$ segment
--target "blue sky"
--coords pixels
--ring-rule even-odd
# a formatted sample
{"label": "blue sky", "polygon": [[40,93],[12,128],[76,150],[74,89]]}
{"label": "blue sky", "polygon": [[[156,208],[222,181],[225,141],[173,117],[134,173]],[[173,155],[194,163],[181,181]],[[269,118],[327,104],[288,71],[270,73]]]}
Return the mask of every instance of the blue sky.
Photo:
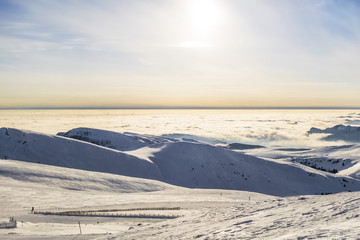
{"label": "blue sky", "polygon": [[0,87],[2,91],[0,98],[0,107],[74,107],[78,106],[95,107],[99,106],[116,107],[148,107],[152,106],[257,107],[335,106],[360,107],[360,62],[357,58],[360,54],[360,1],[325,1],[255,0],[251,1],[213,0],[98,1],[80,1],[1,0],[0,5]]}

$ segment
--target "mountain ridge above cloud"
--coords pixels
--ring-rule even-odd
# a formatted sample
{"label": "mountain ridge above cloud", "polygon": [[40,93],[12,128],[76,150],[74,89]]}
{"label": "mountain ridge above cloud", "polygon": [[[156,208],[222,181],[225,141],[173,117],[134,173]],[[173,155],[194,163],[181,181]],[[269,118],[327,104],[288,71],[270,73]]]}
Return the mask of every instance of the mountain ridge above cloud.
{"label": "mountain ridge above cloud", "polygon": [[[190,188],[209,188],[243,190],[281,196],[291,195],[332,193],[346,191],[355,191],[360,190],[360,181],[346,176],[337,176],[333,174],[320,172],[298,164],[266,160],[238,152],[207,144],[184,141],[171,141],[154,143],[136,150],[127,152],[99,146],[94,144],[60,136],[47,135],[7,128],[0,128],[0,158],[4,158],[30,162],[37,162],[45,164],[91,171],[104,172],[127,176],[158,180],[175,185]],[[134,141],[132,139],[117,135],[122,139]]]}
{"label": "mountain ridge above cloud", "polygon": [[317,128],[313,127],[306,133],[309,134],[318,134],[325,133],[323,134],[328,134],[330,135],[321,138],[322,140],[329,141],[335,141],[356,142],[360,142],[360,127],[347,125],[348,126],[342,125],[341,124],[330,128],[322,129]]}

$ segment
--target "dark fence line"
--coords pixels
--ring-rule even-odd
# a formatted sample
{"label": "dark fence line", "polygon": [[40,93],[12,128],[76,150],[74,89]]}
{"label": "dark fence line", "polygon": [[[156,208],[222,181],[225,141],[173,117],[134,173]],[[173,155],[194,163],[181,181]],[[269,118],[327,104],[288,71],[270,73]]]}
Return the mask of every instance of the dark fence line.
{"label": "dark fence line", "polygon": [[86,212],[108,212],[125,211],[140,211],[157,210],[180,210],[180,207],[166,208],[168,207],[162,207],[160,208],[137,208],[121,209],[113,209],[97,210],[86,210]]}
{"label": "dark fence line", "polygon": [[72,213],[77,212],[75,213],[85,212],[89,213],[102,212],[113,212],[130,211],[141,211],[158,210],[162,211],[165,210],[179,210],[182,208],[178,207],[169,208],[165,207],[160,207],[162,208],[138,208],[120,209],[113,209],[95,210],[88,210],[70,211],[64,211],[61,213]]}
{"label": "dark fence line", "polygon": [[32,213],[36,214],[49,215],[70,216],[75,216],[96,217],[109,217],[130,218],[152,218],[171,219],[181,217],[184,215],[171,215],[151,214],[140,214],[142,213],[136,214],[113,214],[107,213],[109,214],[103,213],[97,213],[86,211],[76,211],[58,212],[54,212],[46,211],[48,212],[42,211],[35,211]]}

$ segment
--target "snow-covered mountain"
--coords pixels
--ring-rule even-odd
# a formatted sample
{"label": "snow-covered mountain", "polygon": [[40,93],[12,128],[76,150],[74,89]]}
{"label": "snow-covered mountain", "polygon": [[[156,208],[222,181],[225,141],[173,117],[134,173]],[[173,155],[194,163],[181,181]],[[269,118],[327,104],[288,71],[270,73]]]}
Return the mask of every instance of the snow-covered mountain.
{"label": "snow-covered mountain", "polygon": [[[210,188],[243,190],[281,196],[286,195],[309,194],[319,194],[360,190],[360,181],[349,177],[322,172],[294,163],[271,160],[265,160],[238,152],[211,145],[196,142],[167,140],[150,143],[134,150],[125,152],[65,137],[48,135],[13,129],[4,128],[0,130],[0,158],[11,159],[93,171],[111,173],[127,176],[159,180],[175,185],[192,188]],[[105,133],[97,130],[86,129],[91,137],[101,136],[101,140],[115,142],[121,149],[122,141],[127,144],[135,139],[125,137],[121,134],[109,133],[109,140]],[[146,136],[136,135],[143,140]]]}
{"label": "snow-covered mountain", "polygon": [[340,140],[348,142],[360,142],[360,127],[358,127],[347,125],[349,126],[341,125],[336,125],[336,126],[329,128],[324,129],[314,128],[314,127],[310,129],[307,133],[310,134],[317,134],[321,133],[328,134],[330,134],[322,138],[322,140],[331,141],[338,141]]}

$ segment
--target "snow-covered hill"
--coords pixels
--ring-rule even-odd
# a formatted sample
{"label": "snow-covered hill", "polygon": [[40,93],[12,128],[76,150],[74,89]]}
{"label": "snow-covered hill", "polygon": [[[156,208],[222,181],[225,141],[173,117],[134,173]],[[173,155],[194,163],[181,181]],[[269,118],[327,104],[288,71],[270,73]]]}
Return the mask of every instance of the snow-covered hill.
{"label": "snow-covered hill", "polygon": [[248,153],[262,158],[271,159],[280,159],[289,162],[296,162],[323,171],[336,173],[338,175],[345,175],[360,179],[360,144],[355,144],[351,145],[332,146],[312,148],[314,149],[306,148],[278,148],[256,149],[247,151]]}
{"label": "snow-covered hill", "polygon": [[[339,174],[346,175],[359,179],[360,179],[360,144],[356,144],[352,145],[334,146],[318,148],[310,152],[312,154],[316,156],[324,156],[327,160],[327,164],[331,163],[331,165],[336,165]],[[324,163],[325,165],[325,160]]]}
{"label": "snow-covered hill", "polygon": [[[72,168],[117,174],[121,175],[159,180],[176,185],[193,188],[212,188],[244,190],[276,195],[319,194],[360,190],[360,182],[345,176],[339,176],[314,170],[297,164],[265,160],[220,147],[195,142],[165,141],[161,143],[156,143],[131,151],[123,152],[68,138],[41,134],[13,129],[1,128],[0,133],[0,158],[6,158]],[[112,132],[109,137],[120,145],[122,140],[127,143],[129,139],[121,135],[115,136]],[[91,133],[87,134],[93,136],[99,131],[86,129]],[[106,141],[106,134],[101,137]]]}
{"label": "snow-covered hill", "polygon": [[165,137],[159,137],[148,135],[141,135],[133,133],[120,133],[109,131],[97,129],[87,128],[76,128],[72,129],[65,133],[60,132],[56,135],[80,140],[84,141],[109,148],[124,151],[128,151],[133,150],[156,143],[164,143],[172,141],[176,141]]}
{"label": "snow-covered hill", "polygon": [[64,167],[123,175],[128,176],[155,179],[163,179],[160,170],[151,162],[108,148],[101,147],[96,145],[85,142],[59,136],[47,135],[26,131],[9,128],[0,128],[0,158],[5,159],[11,159],[45,164]]}
{"label": "snow-covered hill", "polygon": [[342,176],[337,176],[333,174],[317,171],[308,167],[303,167],[297,164],[267,160],[262,159],[214,146],[199,143],[183,142],[175,142],[163,145],[160,150],[155,150],[149,158],[158,166],[162,173],[166,182],[180,186],[202,188],[238,189],[276,195],[318,194],[332,192],[339,192],[351,190],[360,190],[359,181]]}

